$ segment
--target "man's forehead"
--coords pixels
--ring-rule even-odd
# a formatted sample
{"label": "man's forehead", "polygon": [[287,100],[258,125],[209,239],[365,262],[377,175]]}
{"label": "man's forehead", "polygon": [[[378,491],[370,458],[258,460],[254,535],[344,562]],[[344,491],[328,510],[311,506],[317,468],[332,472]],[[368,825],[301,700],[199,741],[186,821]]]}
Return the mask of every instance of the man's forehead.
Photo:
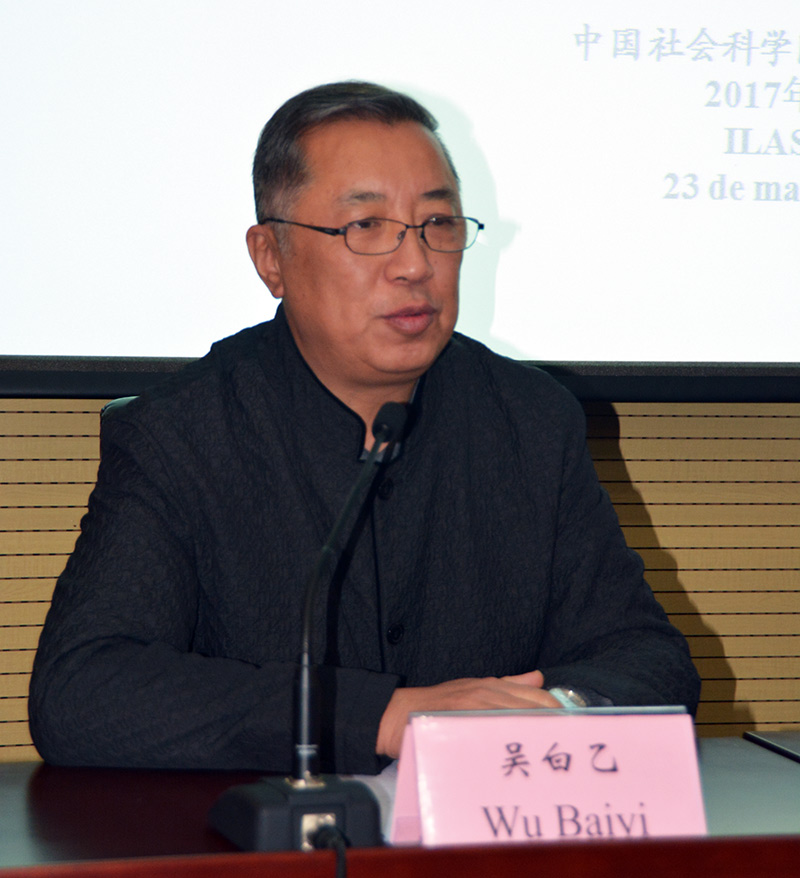
{"label": "man's forehead", "polygon": [[388,197],[385,187],[396,183],[398,178],[420,187],[415,195],[424,201],[443,201],[455,205],[459,203],[458,183],[437,137],[422,125],[412,121],[388,123],[382,121],[347,118],[324,123],[310,130],[302,138],[309,174],[308,184],[335,182],[339,189],[334,199],[343,205],[378,203]]}

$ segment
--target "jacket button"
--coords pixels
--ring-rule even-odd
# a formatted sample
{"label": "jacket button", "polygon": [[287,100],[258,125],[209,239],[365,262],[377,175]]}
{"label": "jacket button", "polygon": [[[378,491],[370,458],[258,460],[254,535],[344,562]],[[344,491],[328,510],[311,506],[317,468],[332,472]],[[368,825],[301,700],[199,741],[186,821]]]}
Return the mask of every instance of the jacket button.
{"label": "jacket button", "polygon": [[393,491],[394,484],[391,478],[387,477],[379,484],[377,491],[379,497],[384,500],[388,500]]}
{"label": "jacket button", "polygon": [[387,639],[390,644],[395,645],[399,644],[403,638],[405,630],[403,624],[397,624],[390,626],[387,632]]}

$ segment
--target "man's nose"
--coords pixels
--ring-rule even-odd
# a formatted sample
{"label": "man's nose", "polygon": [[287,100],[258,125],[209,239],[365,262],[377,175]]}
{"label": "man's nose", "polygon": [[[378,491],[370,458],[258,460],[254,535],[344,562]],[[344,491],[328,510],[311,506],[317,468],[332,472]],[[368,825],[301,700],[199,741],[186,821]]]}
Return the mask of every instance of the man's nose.
{"label": "man's nose", "polygon": [[393,280],[404,280],[417,282],[428,278],[434,273],[430,258],[431,251],[422,238],[422,230],[418,228],[410,228],[402,232],[400,246],[390,254],[387,269],[390,273]]}

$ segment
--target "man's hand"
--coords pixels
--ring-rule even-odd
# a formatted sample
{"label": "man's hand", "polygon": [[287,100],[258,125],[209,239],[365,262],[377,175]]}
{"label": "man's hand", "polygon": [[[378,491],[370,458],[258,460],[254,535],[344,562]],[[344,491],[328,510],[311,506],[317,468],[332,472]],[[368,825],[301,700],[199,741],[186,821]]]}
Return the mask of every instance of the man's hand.
{"label": "man's hand", "polygon": [[376,748],[377,753],[397,759],[409,713],[433,711],[505,709],[556,708],[563,706],[543,688],[544,678],[539,670],[514,676],[458,679],[427,687],[397,688],[387,706],[380,724]]}

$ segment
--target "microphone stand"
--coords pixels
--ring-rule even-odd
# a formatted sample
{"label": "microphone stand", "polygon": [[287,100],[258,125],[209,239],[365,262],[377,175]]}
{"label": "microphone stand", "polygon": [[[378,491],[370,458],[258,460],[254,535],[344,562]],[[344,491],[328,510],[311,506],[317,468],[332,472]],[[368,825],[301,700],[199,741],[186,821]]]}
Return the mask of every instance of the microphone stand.
{"label": "microphone stand", "polygon": [[318,678],[311,660],[311,635],[313,612],[325,570],[332,568],[338,556],[337,545],[341,532],[374,475],[373,468],[382,444],[396,441],[405,426],[406,410],[401,403],[387,403],[380,410],[372,428],[375,439],[361,470],[307,580],[304,601],[302,646],[295,688],[295,741],[292,776],[284,778],[269,777],[252,784],[239,785],[224,792],[212,807],[209,816],[210,825],[241,849],[264,851],[291,850],[312,850],[316,847],[335,844],[332,834],[353,847],[382,845],[379,805],[369,788],[356,781],[344,781],[337,775],[319,775],[318,710]]}

